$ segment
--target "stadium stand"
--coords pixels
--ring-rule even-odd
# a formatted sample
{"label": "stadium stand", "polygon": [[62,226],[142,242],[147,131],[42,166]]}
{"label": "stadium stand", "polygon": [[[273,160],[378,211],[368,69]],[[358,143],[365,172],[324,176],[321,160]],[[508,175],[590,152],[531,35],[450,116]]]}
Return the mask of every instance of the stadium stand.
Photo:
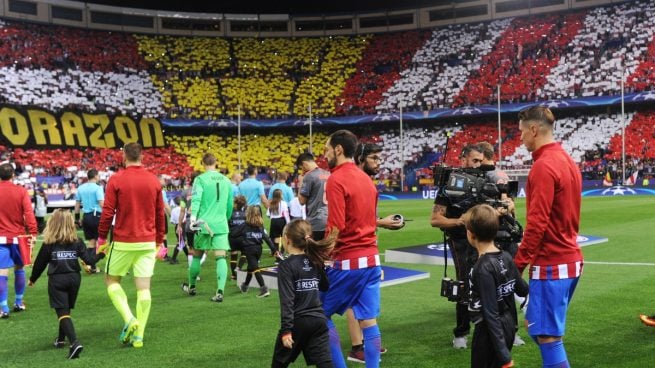
{"label": "stadium stand", "polygon": [[60,111],[64,108],[92,112],[106,112],[111,114],[134,115],[144,115],[148,117],[158,117],[164,114],[161,98],[145,71],[124,73],[104,72],[90,72],[75,70],[56,70],[19,68],[12,66],[8,67],[0,67],[0,92],[5,102],[20,105],[32,105],[42,107],[54,111]]}
{"label": "stadium stand", "polygon": [[[628,120],[630,123],[626,122],[625,141],[626,156],[631,158],[651,160],[655,159],[655,150],[652,149],[655,147],[655,111],[650,110],[637,113]],[[620,160],[622,153],[622,140],[620,135],[612,135],[608,145],[609,151],[605,158],[615,160]]]}
{"label": "stadium stand", "polygon": [[[401,103],[408,110],[427,110],[457,106],[495,103],[496,85],[502,83],[502,102],[525,102],[618,94],[621,77],[626,79],[626,92],[649,91],[655,82],[655,3],[639,1],[565,13],[496,20],[491,22],[453,25],[428,31],[400,32],[362,36],[283,38],[218,38],[139,35],[9,21],[0,21],[0,102],[23,106],[36,106],[56,113],[66,109],[77,111],[177,119],[217,119],[236,116],[239,105],[243,117],[254,119],[290,118],[307,119],[310,104],[314,118],[396,111]],[[419,176],[428,174],[426,167],[440,159],[447,133],[452,134],[445,163],[458,165],[455,152],[465,144],[484,141],[497,145],[496,121],[470,122],[461,125],[449,122],[408,124],[405,131],[405,144],[402,156],[398,129],[380,128],[374,124],[357,128],[367,140],[384,145],[384,176],[395,177],[401,169],[412,170]],[[605,160],[618,160],[617,135],[621,127],[620,116],[592,112],[558,119],[557,138],[584,168],[596,168]],[[215,130],[209,135],[194,135],[182,130],[166,134],[168,148],[155,149],[147,154],[152,161],[165,159],[166,165],[153,166],[154,171],[184,176],[193,168],[200,168],[198,159],[205,150],[216,150],[229,173],[237,169],[236,136],[231,130]],[[306,133],[256,130],[243,135],[242,166],[274,167],[292,173],[294,156],[309,145]],[[106,168],[120,164],[119,150],[40,150],[14,148],[13,154],[28,166],[53,173],[91,160]],[[653,145],[653,112],[628,113],[627,153],[631,157],[650,158]],[[515,121],[503,121],[503,164],[518,167],[530,163],[530,155],[521,144]],[[315,151],[321,153],[326,134],[318,131],[314,138]],[[601,146],[605,156],[590,159],[586,153]],[[49,165],[49,156],[58,158]],[[167,164],[180,159],[180,165]]]}
{"label": "stadium stand", "polygon": [[[611,137],[620,134],[622,122],[620,114],[600,114],[575,117],[568,117],[557,119],[555,130],[555,137],[556,141],[562,142],[563,148],[569,152],[574,160],[579,163],[584,161],[585,152],[597,146],[606,147],[609,145]],[[527,164],[532,161],[531,155],[524,146],[519,145],[512,154],[506,157],[506,162],[511,166],[519,166]],[[633,120],[633,114],[629,112],[626,116],[626,126]]]}
{"label": "stadium stand", "polygon": [[0,34],[0,66],[14,65],[18,68],[73,69],[97,72],[122,72],[126,69],[135,70],[143,70],[146,66],[145,61],[139,56],[134,38],[129,33],[90,30],[50,25],[43,25],[24,22],[3,22]]}
{"label": "stadium stand", "polygon": [[[443,150],[448,133],[457,133],[462,129],[458,126],[448,125],[440,127],[415,127],[404,130],[404,147],[403,156],[404,160],[401,159],[401,138],[397,129],[388,129],[380,133],[378,142],[383,148],[383,159],[381,167],[392,171],[403,168],[409,162],[419,162],[424,152],[431,152]],[[428,165],[434,163],[433,161],[427,163]]]}
{"label": "stadium stand", "polygon": [[221,117],[236,117],[240,106],[242,116],[255,119],[265,119],[307,115],[307,108],[312,102],[312,111],[315,116],[330,116],[335,114],[334,101],[343,88],[345,81],[354,71],[354,65],[361,57],[361,52],[367,37],[334,37],[287,39],[262,39],[248,38],[231,40],[185,37],[163,37],[137,36],[140,51],[151,65],[154,82],[163,94],[165,107],[171,118],[214,119]]}
{"label": "stadium stand", "polygon": [[417,51],[412,60],[411,67],[401,72],[401,77],[389,90],[384,93],[385,100],[375,107],[379,111],[396,111],[401,103],[406,108],[427,110],[435,108],[449,107],[453,101],[453,97],[457,95],[466,82],[470,73],[479,68],[481,56],[490,50],[497,39],[510,23],[512,18],[492,21],[488,24],[483,23],[475,24],[453,25],[443,28],[434,30],[431,37],[426,43],[424,47]]}
{"label": "stadium stand", "polygon": [[209,73],[222,73],[229,69],[230,65],[229,52],[229,42],[224,38],[155,36],[134,35],[138,45],[138,51],[146,61],[153,64],[152,71],[163,73],[167,72],[180,73],[187,75],[198,75],[202,72]]}
{"label": "stadium stand", "polygon": [[242,113],[246,116],[254,118],[272,118],[287,117],[291,114],[290,107],[293,92],[297,84],[304,76],[314,74],[318,69],[320,55],[326,43],[324,39],[315,38],[285,39],[260,39],[247,38],[233,40],[234,55],[236,62],[236,75],[222,80],[223,90],[227,106],[227,115],[233,117],[237,115],[237,105],[241,105]]}
{"label": "stadium stand", "polygon": [[128,34],[14,22],[8,23],[3,22],[0,26],[0,94],[4,102],[22,105],[34,105],[55,111],[65,108],[71,108],[87,111],[100,111],[116,114],[145,115],[150,117],[161,116],[164,112],[161,101],[161,96],[149,79],[145,61],[139,57],[135,40]]}
{"label": "stadium stand", "polygon": [[555,66],[571,40],[582,26],[583,13],[577,12],[564,15],[542,15],[538,17],[515,18],[495,44],[493,50],[482,57],[482,61],[479,71],[473,73],[457,96],[454,100],[453,106],[492,104],[497,98],[496,86],[501,85],[500,96],[502,102],[524,102],[534,100],[536,89],[541,88],[546,82],[545,76],[549,73],[550,69]]}
{"label": "stadium stand", "polygon": [[584,11],[497,20],[486,23],[452,25],[430,31],[408,31],[365,36],[301,38],[223,38],[138,35],[9,21],[0,24],[1,101],[22,105],[35,105],[56,111],[66,108],[155,117],[198,119],[235,118],[240,105],[242,117],[257,119],[307,117],[310,103],[315,117],[396,111],[401,102],[407,110],[427,110],[446,107],[495,103],[496,86],[500,82],[502,102],[515,102],[616,94],[624,67],[627,92],[647,90],[653,83],[652,66],[655,62],[653,38],[655,4],[651,1],[624,3]]}
{"label": "stadium stand", "polygon": [[[655,3],[631,2],[608,7],[601,7],[590,10],[585,19],[583,28],[572,40],[568,47],[568,52],[560,58],[558,65],[552,69],[547,77],[548,83],[537,93],[540,99],[555,99],[620,94],[620,83],[622,75],[629,76],[627,86],[630,91],[641,91],[646,89],[653,80],[652,72],[647,61],[653,58],[645,52],[652,42],[655,17]],[[638,67],[640,61],[646,61]]]}
{"label": "stadium stand", "polygon": [[378,35],[373,38],[363,52],[361,59],[355,66],[356,70],[355,74],[347,80],[345,87],[338,99],[339,103],[336,108],[336,113],[342,115],[374,114],[376,106],[380,103],[382,96],[399,77],[399,73],[407,68],[412,57],[418,48],[424,44],[431,33],[424,31],[410,31]]}
{"label": "stadium stand", "polygon": [[[123,160],[122,151],[117,149],[28,149],[16,148],[8,152],[7,158],[23,166],[32,168],[32,173],[38,173],[48,176],[63,176],[68,172],[74,173],[78,171],[84,171],[93,168],[103,171],[116,170],[122,166]],[[193,170],[187,163],[186,157],[175,151],[173,146],[159,148],[149,148],[143,150],[143,165],[157,175],[162,174],[172,177],[188,177]]]}
{"label": "stadium stand", "polygon": [[311,104],[313,116],[322,117],[336,115],[336,104],[342,105],[343,101],[338,101],[337,97],[341,94],[348,78],[356,71],[355,65],[361,58],[362,52],[368,43],[370,36],[358,36],[354,37],[328,37],[329,41],[322,55],[322,63],[319,57],[320,67],[316,74],[304,77],[298,86],[293,107],[293,116],[302,117],[308,116],[308,108]]}
{"label": "stadium stand", "polygon": [[227,40],[219,38],[197,37],[146,36],[135,35],[140,53],[149,64],[153,83],[162,94],[164,107],[169,117],[174,118],[211,119],[223,116],[224,111],[218,84],[218,77],[228,74],[230,67],[229,44]]}

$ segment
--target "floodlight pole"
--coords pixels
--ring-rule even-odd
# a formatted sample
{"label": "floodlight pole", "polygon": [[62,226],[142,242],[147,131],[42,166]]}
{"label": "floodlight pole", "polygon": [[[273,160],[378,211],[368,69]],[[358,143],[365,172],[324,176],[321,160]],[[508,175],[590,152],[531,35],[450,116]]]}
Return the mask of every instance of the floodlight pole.
{"label": "floodlight pole", "polygon": [[241,158],[241,115],[240,104],[236,107],[238,107],[238,114],[237,118],[238,126],[237,124],[238,140],[238,170],[240,174],[242,169]]}
{"label": "floodlight pole", "polygon": [[621,85],[621,105],[622,127],[622,181],[622,185],[625,185],[626,174],[625,169],[626,171],[626,163],[625,140],[625,118],[624,83],[624,75],[625,69],[622,70]]}
{"label": "floodlight pole", "polygon": [[404,190],[404,162],[405,164],[404,155],[404,142],[403,119],[403,107],[402,102],[399,106],[400,113],[399,117],[400,131],[400,149],[401,169],[400,176],[401,182],[401,186],[400,191],[403,192]]}
{"label": "floodlight pole", "polygon": [[308,110],[309,112],[309,152],[313,154],[313,140],[312,121],[312,104],[310,101]]}
{"label": "floodlight pole", "polygon": [[502,167],[502,145],[501,122],[501,103],[500,94],[501,92],[500,83],[497,87],[497,97],[498,119],[498,160],[497,165],[500,170]]}

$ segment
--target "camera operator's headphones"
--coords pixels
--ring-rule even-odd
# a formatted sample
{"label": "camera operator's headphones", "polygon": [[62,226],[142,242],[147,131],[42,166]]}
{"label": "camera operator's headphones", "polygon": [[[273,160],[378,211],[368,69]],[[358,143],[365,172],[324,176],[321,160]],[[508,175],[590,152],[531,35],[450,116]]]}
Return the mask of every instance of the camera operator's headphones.
{"label": "camera operator's headphones", "polygon": [[359,143],[356,150],[355,161],[357,165],[361,164],[365,160],[367,156],[373,153],[377,153],[382,151],[382,147],[374,143]]}
{"label": "camera operator's headphones", "polygon": [[355,161],[356,164],[358,165],[364,160],[366,156],[364,153],[366,144],[364,143],[359,143],[356,150]]}

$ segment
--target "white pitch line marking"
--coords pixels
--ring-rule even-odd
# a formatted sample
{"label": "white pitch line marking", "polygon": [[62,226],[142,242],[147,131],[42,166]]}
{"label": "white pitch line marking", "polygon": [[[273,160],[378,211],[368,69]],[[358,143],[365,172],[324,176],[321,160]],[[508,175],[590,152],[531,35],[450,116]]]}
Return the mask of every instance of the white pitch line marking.
{"label": "white pitch line marking", "polygon": [[602,265],[611,265],[632,266],[655,266],[655,263],[650,263],[630,262],[612,262],[592,261],[584,261],[585,265],[589,264]]}

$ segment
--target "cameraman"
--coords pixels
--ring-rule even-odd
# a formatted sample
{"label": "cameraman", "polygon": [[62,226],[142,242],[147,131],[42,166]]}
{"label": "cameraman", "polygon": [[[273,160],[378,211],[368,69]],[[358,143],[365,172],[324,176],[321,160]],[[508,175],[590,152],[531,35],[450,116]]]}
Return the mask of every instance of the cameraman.
{"label": "cameraman", "polygon": [[[483,158],[481,166],[485,172],[486,178],[488,182],[499,185],[505,185],[509,183],[509,176],[502,170],[495,166],[494,157],[494,148],[490,143],[486,142],[477,143],[483,154]],[[500,208],[498,209],[501,215],[508,215],[514,218],[515,216],[515,205],[513,199],[508,195],[507,191],[502,191],[500,197],[500,199],[506,207]],[[518,242],[510,242],[500,241],[497,239],[496,241],[502,250],[509,252],[513,256],[515,256],[518,249]]]}
{"label": "cameraman", "polygon": [[509,181],[509,177],[504,171],[500,169],[495,166],[494,155],[494,147],[488,142],[485,141],[478,143],[478,145],[482,151],[483,155],[483,159],[481,165],[483,167],[489,168],[493,167],[493,170],[485,170],[487,179],[490,182],[496,184],[507,184]]}
{"label": "cameraman", "polygon": [[[447,236],[447,243],[453,257],[457,279],[467,285],[470,271],[477,258],[477,253],[467,240],[462,213],[455,207],[456,203],[440,189],[435,200],[430,222],[431,226],[440,228]],[[456,326],[454,330],[453,347],[457,349],[465,349],[467,345],[467,337],[470,331],[470,322],[467,301],[464,299],[456,303]],[[461,168],[477,168],[481,165],[483,158],[482,150],[478,145],[470,144],[463,148],[460,157]]]}

